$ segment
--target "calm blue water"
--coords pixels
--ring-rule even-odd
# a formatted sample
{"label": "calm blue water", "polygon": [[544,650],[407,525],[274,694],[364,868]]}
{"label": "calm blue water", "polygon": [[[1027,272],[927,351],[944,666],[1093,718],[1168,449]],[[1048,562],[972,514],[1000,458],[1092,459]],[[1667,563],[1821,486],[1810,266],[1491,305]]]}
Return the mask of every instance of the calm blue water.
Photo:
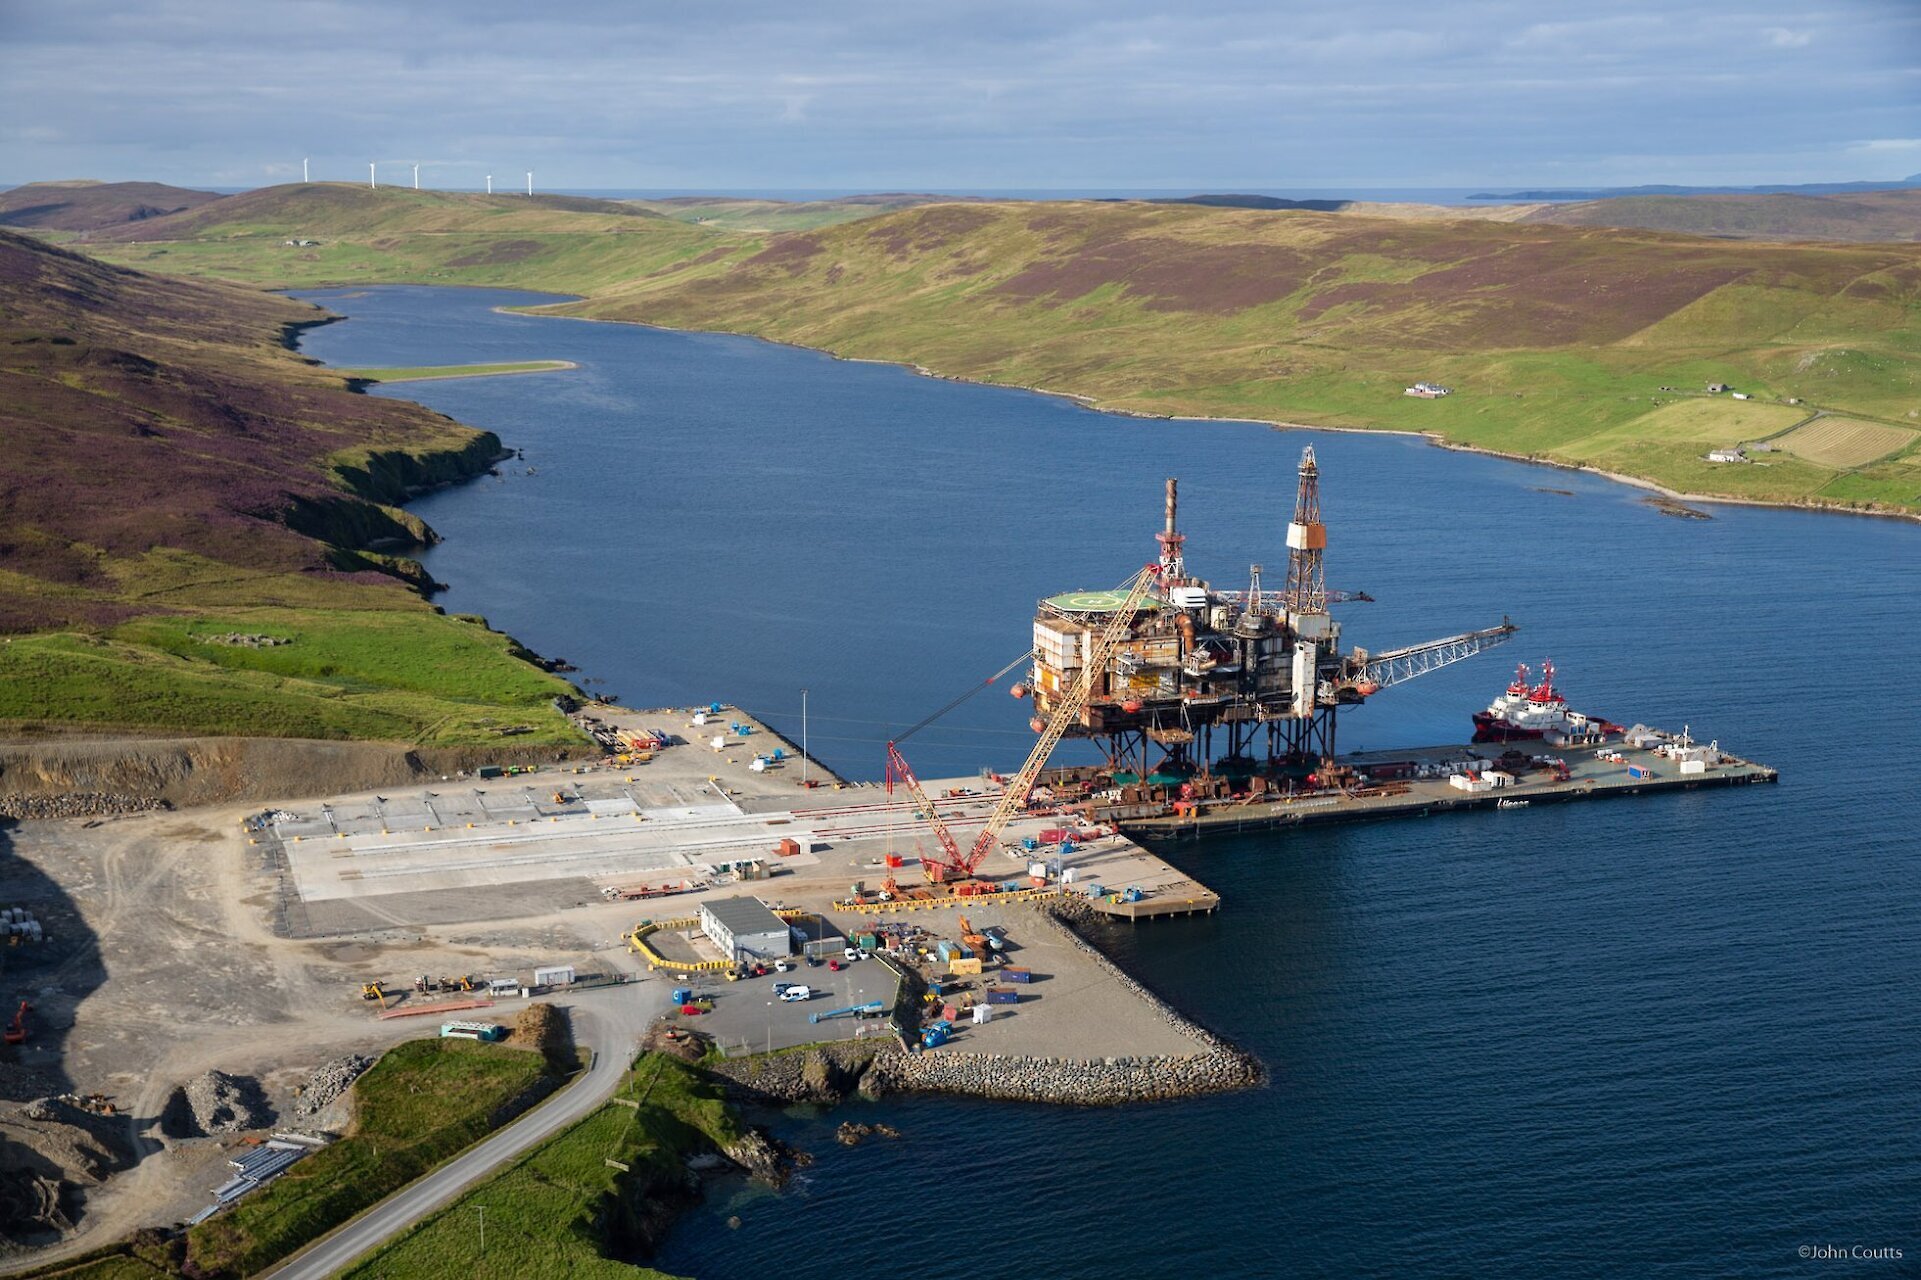
{"label": "calm blue water", "polygon": [[[1217,918],[1121,931],[1110,941],[1132,970],[1271,1064],[1273,1086],[1256,1094],[1103,1113],[922,1100],[886,1106],[905,1139],[846,1151],[831,1142],[832,1117],[785,1116],[779,1130],[822,1157],[788,1192],[719,1194],[678,1228],[658,1265],[706,1280],[844,1278],[851,1253],[927,1278],[1350,1275],[1810,1275],[1799,1245],[1904,1249],[1905,1261],[1826,1265],[1910,1275],[1921,1255],[1921,978],[1921,696],[1921,528],[1884,522],[1727,507],[1706,523],[1660,517],[1623,486],[1382,437],[1110,418],[1041,396],[936,381],[750,340],[494,314],[529,294],[397,288],[305,294],[355,318],[309,334],[303,349],[336,364],[412,364],[557,357],[581,363],[573,373],[393,387],[527,450],[504,474],[415,504],[448,541],[427,558],[450,610],[475,611],[640,705],[738,700],[797,737],[803,685],[815,751],[848,775],[875,777],[883,738],[1021,651],[1038,594],[1118,582],[1152,553],[1162,477],[1180,475],[1190,566],[1238,586],[1250,559],[1278,568],[1300,446],[1312,442],[1323,467],[1331,581],[1379,597],[1344,611],[1351,641],[1378,648],[1515,617],[1524,634],[1507,649],[1388,692],[1343,724],[1346,747],[1454,741],[1520,658],[1554,657],[1577,704],[1621,721],[1692,727],[1784,772],[1775,786],[1335,829],[1208,844],[1177,855],[1229,901]],[[929,775],[1017,761],[1027,741],[1024,706],[992,690],[912,744]],[[920,1218],[947,1224],[938,1245],[906,1244],[894,1228]]]}

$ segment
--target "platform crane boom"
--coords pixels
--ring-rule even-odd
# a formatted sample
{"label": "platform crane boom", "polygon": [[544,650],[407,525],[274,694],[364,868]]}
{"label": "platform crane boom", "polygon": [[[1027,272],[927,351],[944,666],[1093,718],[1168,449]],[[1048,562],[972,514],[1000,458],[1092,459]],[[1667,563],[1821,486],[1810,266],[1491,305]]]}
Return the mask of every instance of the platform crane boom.
{"label": "platform crane boom", "polygon": [[1069,727],[1080,716],[1089,701],[1097,675],[1105,669],[1119,643],[1127,633],[1137,610],[1162,571],[1160,564],[1144,567],[1132,582],[1124,601],[1104,626],[1084,660],[1079,679],[1073,682],[1054,711],[1019,772],[1007,783],[992,814],[966,854],[943,868],[933,869],[933,879],[945,880],[949,871],[961,878],[973,875],[995,845],[1008,822],[1025,807],[1026,800],[1040,772]]}
{"label": "platform crane boom", "polygon": [[1356,654],[1363,659],[1361,669],[1348,683],[1358,685],[1364,683],[1375,690],[1401,683],[1462,660],[1506,642],[1518,631],[1517,626],[1505,618],[1499,626],[1456,635],[1374,654]]}

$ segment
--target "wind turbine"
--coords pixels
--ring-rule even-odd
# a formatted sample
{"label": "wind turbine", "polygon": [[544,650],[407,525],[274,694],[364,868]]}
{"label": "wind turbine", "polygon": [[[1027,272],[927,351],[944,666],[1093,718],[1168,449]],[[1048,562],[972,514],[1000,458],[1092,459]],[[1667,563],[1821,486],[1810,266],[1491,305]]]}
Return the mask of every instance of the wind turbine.
{"label": "wind turbine", "polygon": [[492,195],[492,175],[488,174],[486,177],[486,191],[488,195]]}
{"label": "wind turbine", "polygon": [[369,167],[369,183],[370,189],[377,189],[377,184],[375,174],[376,166],[376,162],[370,162]]}
{"label": "wind turbine", "polygon": [[419,163],[413,164],[413,189],[419,191]]}
{"label": "wind turbine", "polygon": [[527,181],[527,194],[530,198],[533,194],[533,172],[528,170],[526,175]]}
{"label": "wind turbine", "polygon": [[309,168],[309,160],[303,157],[303,184],[310,183]]}

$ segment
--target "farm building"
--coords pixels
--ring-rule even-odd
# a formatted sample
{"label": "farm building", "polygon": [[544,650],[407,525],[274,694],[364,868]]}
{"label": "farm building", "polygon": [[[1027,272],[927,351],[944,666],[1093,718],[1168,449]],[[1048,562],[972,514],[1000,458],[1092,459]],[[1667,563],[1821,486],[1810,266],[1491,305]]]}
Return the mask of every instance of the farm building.
{"label": "farm building", "polygon": [[1749,460],[1741,449],[1719,449],[1711,451],[1706,455],[1708,461],[1716,463],[1734,463],[1745,462]]}
{"label": "farm building", "polygon": [[792,954],[792,933],[789,925],[758,899],[742,896],[711,900],[700,905],[700,929],[728,958],[737,960],[748,957],[784,957]]}

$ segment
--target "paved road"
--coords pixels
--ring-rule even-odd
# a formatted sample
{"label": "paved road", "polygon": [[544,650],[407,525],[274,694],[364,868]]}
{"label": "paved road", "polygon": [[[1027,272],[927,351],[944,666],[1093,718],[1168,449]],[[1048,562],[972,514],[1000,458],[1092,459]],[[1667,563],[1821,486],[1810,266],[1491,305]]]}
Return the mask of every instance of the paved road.
{"label": "paved road", "polygon": [[261,1274],[283,1280],[319,1280],[339,1274],[368,1253],[449,1202],[506,1163],[604,1104],[616,1091],[630,1063],[641,1034],[653,1018],[664,1011],[667,991],[663,983],[649,982],[580,995],[571,1013],[576,1042],[594,1049],[592,1065],[557,1095],[424,1177],[398,1191],[305,1252]]}

